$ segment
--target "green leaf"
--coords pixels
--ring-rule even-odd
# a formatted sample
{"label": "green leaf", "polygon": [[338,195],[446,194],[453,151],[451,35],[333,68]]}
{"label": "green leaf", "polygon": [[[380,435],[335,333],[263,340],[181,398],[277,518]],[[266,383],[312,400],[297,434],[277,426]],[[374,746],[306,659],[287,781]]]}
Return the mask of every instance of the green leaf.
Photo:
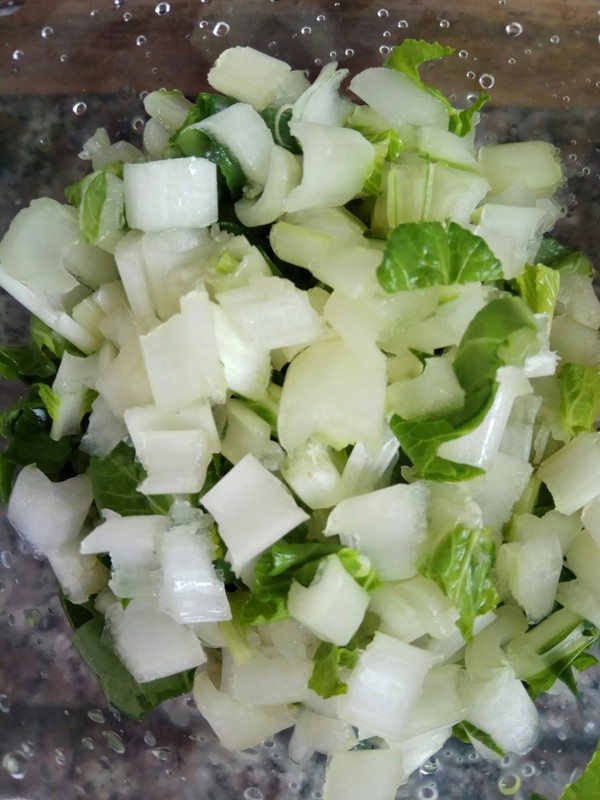
{"label": "green leaf", "polygon": [[6,459],[3,453],[0,453],[0,500],[6,507],[10,496],[17,466]]}
{"label": "green leaf", "polygon": [[78,355],[79,351],[69,344],[66,339],[52,329],[37,317],[32,316],[30,320],[29,332],[31,340],[40,351],[46,351],[57,359],[61,359],[66,350]]}
{"label": "green leaf", "polygon": [[292,108],[283,109],[272,107],[268,107],[259,112],[264,121],[271,132],[275,142],[282,147],[297,155],[302,153],[298,140],[291,134],[289,125],[292,118]]}
{"label": "green leaf", "polygon": [[452,732],[455,737],[466,743],[471,743],[474,738],[490,750],[500,756],[504,756],[505,752],[495,741],[491,735],[464,719],[462,722],[453,726]]}
{"label": "green leaf", "polygon": [[500,366],[521,364],[526,356],[538,349],[537,327],[533,316],[521,299],[505,296],[492,301],[477,313],[467,328],[457,349],[453,364],[458,379],[465,392],[465,402],[463,408],[443,418],[416,420],[406,420],[395,414],[391,419],[390,424],[404,451],[412,463],[418,477],[444,481],[456,481],[467,480],[483,473],[479,468],[450,461],[436,454],[441,444],[470,432],[483,420],[493,401],[497,387],[496,373]]}
{"label": "green leaf", "polygon": [[582,274],[592,278],[594,272],[592,264],[588,258],[584,253],[567,248],[555,239],[549,236],[544,238],[536,255],[536,263],[549,266],[563,274]]}
{"label": "green leaf", "polygon": [[61,399],[59,395],[49,386],[45,384],[35,384],[41,400],[53,421],[57,421]]}
{"label": "green leaf", "polygon": [[314,577],[322,559],[341,550],[342,546],[333,542],[310,542],[298,543],[282,540],[264,552],[259,559],[255,567],[252,595],[242,610],[242,618],[245,624],[265,624],[289,618],[287,607],[287,596],[293,580],[297,580],[303,585],[308,586]]}
{"label": "green leaf", "polygon": [[347,684],[341,680],[339,673],[340,668],[355,668],[359,655],[355,641],[351,640],[348,645],[341,647],[325,641],[320,643],[313,657],[313,670],[308,682],[308,687],[325,699],[347,693]]}
{"label": "green leaf", "polygon": [[105,621],[101,614],[90,619],[75,630],[72,639],[74,647],[96,677],[110,705],[135,720],[140,720],[163,701],[189,692],[192,688],[194,671],[192,670],[142,684],[137,682],[103,636]]}
{"label": "green leaf", "polygon": [[443,46],[437,43],[429,43],[422,40],[406,39],[399,45],[393,48],[391,53],[384,65],[399,71],[414,84],[438,100],[445,107],[449,114],[449,130],[460,136],[464,136],[472,130],[474,114],[489,100],[489,96],[480,93],[476,101],[470,108],[463,110],[456,110],[443,93],[439,89],[426,85],[421,78],[419,68],[422,64],[448,56],[454,53],[454,48]]}
{"label": "green leaf", "polygon": [[546,313],[552,318],[560,285],[560,272],[542,264],[526,264],[523,273],[515,279],[522,298],[533,313]]}
{"label": "green leaf", "polygon": [[124,516],[143,514],[167,514],[174,499],[169,495],[146,496],[137,491],[137,487],[146,477],[143,467],[136,459],[134,449],[121,442],[109,455],[102,457],[92,457],[87,472],[91,480],[96,504],[101,509],[108,508]]}
{"label": "green leaf", "polygon": [[572,436],[585,431],[591,431],[594,427],[600,407],[600,371],[596,368],[568,362],[562,364],[558,373],[558,378],[560,389],[560,411],[562,427]]}
{"label": "green leaf", "polygon": [[567,786],[560,800],[591,800],[600,796],[600,741],[595,752],[581,777],[574,783]]}
{"label": "green leaf", "polygon": [[495,548],[489,528],[470,529],[458,524],[453,530],[441,537],[419,568],[421,574],[434,580],[455,606],[460,615],[457,624],[466,641],[470,641],[472,637],[473,624],[476,617],[496,608],[499,601],[492,577],[492,569],[495,558]]}
{"label": "green leaf", "polygon": [[382,287],[388,292],[406,291],[440,285],[463,284],[479,281],[496,281],[502,277],[502,265],[483,239],[454,222],[441,223],[433,221],[402,223],[393,230],[387,241],[381,265],[377,268],[377,278]]}
{"label": "green leaf", "polygon": [[0,416],[0,436],[7,440],[7,445],[2,455],[5,460],[16,466],[25,466],[34,462],[49,478],[58,478],[71,458],[78,441],[78,437],[66,436],[57,441],[50,439],[50,433],[52,421],[43,403],[36,396],[29,399],[18,402]]}
{"label": "green leaf", "polygon": [[599,662],[598,658],[592,654],[587,652],[583,652],[573,660],[572,667],[578,671],[578,672],[582,672],[597,665]]}
{"label": "green leaf", "polygon": [[538,793],[534,793],[530,796],[529,800],[546,800],[548,799],[544,796]]}

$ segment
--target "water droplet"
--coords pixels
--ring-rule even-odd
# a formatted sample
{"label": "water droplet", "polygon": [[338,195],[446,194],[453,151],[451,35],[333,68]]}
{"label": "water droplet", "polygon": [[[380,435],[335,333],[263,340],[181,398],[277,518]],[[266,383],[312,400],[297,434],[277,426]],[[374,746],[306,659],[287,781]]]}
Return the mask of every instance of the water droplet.
{"label": "water droplet", "polygon": [[209,25],[208,21],[204,20],[201,20],[199,23],[198,27],[201,29],[206,29]]}
{"label": "water droplet", "polygon": [[126,749],[125,745],[123,741],[119,735],[112,731],[103,731],[103,735],[107,742],[109,748],[117,754],[121,754],[125,753]]}
{"label": "water droplet", "polygon": [[19,60],[23,58],[25,53],[21,50],[18,49],[12,52],[12,59],[15,60]]}
{"label": "water droplet", "polygon": [[59,56],[59,61],[62,63],[66,63],[68,60],[68,55],[64,53]]}
{"label": "water droplet", "polygon": [[114,0],[113,6],[114,4],[115,9],[119,9],[122,8],[125,3],[125,0]]}
{"label": "water droplet", "polygon": [[21,780],[25,777],[27,765],[25,755],[19,751],[14,751],[12,752],[6,753],[2,759],[2,765],[11,777],[17,780]]}
{"label": "water droplet", "polygon": [[4,592],[6,588],[6,585],[3,580],[2,582],[0,579],[0,593]]}
{"label": "water droplet", "polygon": [[505,28],[507,35],[515,37],[521,35],[523,31],[523,27],[521,23],[517,22],[512,22],[507,24]]}
{"label": "water droplet", "polygon": [[508,63],[512,65],[514,65],[516,63],[516,59],[513,57],[512,57],[508,59]]}
{"label": "water droplet", "polygon": [[7,616],[7,621],[9,626],[11,627],[15,627],[16,622],[14,614],[10,613]]}
{"label": "water droplet", "polygon": [[11,709],[11,704],[10,699],[8,695],[4,694],[0,694],[0,712],[5,713],[9,713]]}
{"label": "water droplet", "polygon": [[344,52],[347,57],[352,57],[354,54],[354,50],[351,48],[347,48]]}
{"label": "water droplet", "polygon": [[55,748],[54,753],[56,763],[63,766],[66,762],[66,756],[64,750],[61,748]]}
{"label": "water droplet", "polygon": [[386,8],[382,8],[378,10],[377,15],[377,16],[381,18],[385,18],[389,16],[389,12]]}
{"label": "water droplet", "polygon": [[495,79],[493,75],[487,73],[483,73],[479,78],[479,84],[481,88],[487,90],[493,88],[495,83]]}
{"label": "water droplet", "polygon": [[335,59],[337,55],[337,53],[334,49],[333,51],[330,51],[329,56],[331,59]]}
{"label": "water droplet", "polygon": [[439,21],[439,25],[440,27],[445,29],[450,27],[450,23],[449,20],[445,19],[442,19]]}
{"label": "water droplet", "polygon": [[88,750],[93,750],[94,748],[94,744],[91,738],[89,737],[83,737],[81,741],[83,746]]}
{"label": "water droplet", "polygon": [[153,53],[149,50],[145,52],[145,56],[147,59],[151,58],[152,54]]}
{"label": "water droplet", "polygon": [[505,796],[510,796],[515,794],[519,789],[521,785],[521,779],[517,775],[510,773],[501,776],[498,781],[498,787],[501,794]]}
{"label": "water droplet", "polygon": [[46,39],[53,35],[54,31],[53,27],[48,26],[44,26],[41,30],[41,34],[42,38]]}
{"label": "water droplet", "polygon": [[439,760],[434,756],[431,757],[421,765],[420,770],[421,774],[431,774],[435,772],[439,767]]}
{"label": "water droplet", "polygon": [[244,800],[263,800],[264,796],[261,790],[255,787],[249,787],[244,791],[243,796]]}
{"label": "water droplet", "polygon": [[89,719],[96,723],[101,724],[105,724],[105,717],[103,712],[99,709],[93,709],[89,711],[87,715]]}
{"label": "water droplet", "polygon": [[171,757],[171,753],[168,747],[158,747],[151,750],[152,755],[159,760],[166,761]]}
{"label": "water droplet", "polygon": [[469,71],[466,73],[466,77],[471,80],[472,80],[476,77],[475,72],[471,71]]}
{"label": "water droplet", "polygon": [[408,22],[405,20],[401,20],[397,23],[397,27],[400,28],[407,28],[408,26]]}
{"label": "water droplet", "polygon": [[525,55],[531,55],[532,52],[531,49],[525,49],[524,52]]}
{"label": "water droplet", "polygon": [[383,32],[383,37],[387,38],[391,37],[391,32],[388,30],[387,30]]}
{"label": "water droplet", "polygon": [[530,763],[526,763],[521,767],[521,772],[524,777],[531,777],[536,774],[536,769],[534,764]]}
{"label": "water droplet", "polygon": [[387,55],[391,52],[391,48],[387,45],[383,45],[379,47],[379,52],[383,55]]}
{"label": "water droplet", "polygon": [[98,12],[99,13],[97,9],[94,9],[90,11],[90,15],[91,17],[95,17],[98,16]]}
{"label": "water droplet", "polygon": [[128,22],[132,20],[133,18],[133,14],[130,12],[128,11],[123,14],[123,20],[126,22]]}
{"label": "water droplet", "polygon": [[320,14],[316,17],[316,21],[318,22],[322,22],[326,20],[326,16],[322,14]]}
{"label": "water droplet", "polygon": [[150,730],[146,730],[143,737],[145,744],[150,747],[154,747],[158,741],[155,736]]}
{"label": "water droplet", "polygon": [[303,35],[307,35],[311,34],[312,30],[310,27],[306,26],[302,28],[301,27],[300,33]]}
{"label": "water droplet", "polygon": [[13,557],[10,551],[5,550],[0,553],[0,562],[2,566],[8,569],[12,568],[13,564]]}
{"label": "water droplet", "polygon": [[131,127],[133,131],[140,132],[144,127],[144,118],[137,116],[132,119],[131,123]]}
{"label": "water droplet", "polygon": [[169,2],[159,2],[156,6],[154,10],[157,15],[165,15],[169,13],[171,9]]}
{"label": "water droplet", "polygon": [[220,37],[228,34],[230,30],[229,24],[223,21],[218,21],[214,26],[212,30],[213,35]]}
{"label": "water droplet", "polygon": [[143,35],[139,35],[136,39],[136,45],[141,47],[142,46],[147,43],[147,37]]}
{"label": "water droplet", "polygon": [[322,60],[319,58],[315,58],[314,60],[314,64],[318,66],[319,66],[322,64]]}
{"label": "water droplet", "polygon": [[557,35],[552,35],[550,38],[550,42],[553,44],[558,44],[560,41],[560,37]]}
{"label": "water droplet", "polygon": [[34,627],[39,624],[39,623],[42,618],[41,612],[36,608],[30,608],[23,611],[24,618],[27,625],[31,627]]}
{"label": "water droplet", "polygon": [[87,106],[85,102],[81,101],[78,101],[73,104],[72,109],[73,113],[79,116],[83,115],[87,110]]}
{"label": "water droplet", "polygon": [[439,795],[437,787],[435,784],[430,784],[421,788],[418,795],[419,800],[438,800]]}

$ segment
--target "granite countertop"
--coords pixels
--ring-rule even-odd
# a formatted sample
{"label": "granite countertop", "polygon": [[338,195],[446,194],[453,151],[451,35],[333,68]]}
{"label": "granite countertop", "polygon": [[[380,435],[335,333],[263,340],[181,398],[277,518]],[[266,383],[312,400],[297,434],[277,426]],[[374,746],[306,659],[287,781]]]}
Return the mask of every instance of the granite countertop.
{"label": "granite countertop", "polygon": [[[286,755],[286,736],[236,755],[224,752],[187,697],[168,703],[140,723],[130,722],[107,708],[95,682],[72,649],[48,565],[32,555],[1,518],[0,533],[0,800],[18,797],[34,800],[85,798],[100,800],[157,800],[165,798],[224,800],[320,799],[325,759],[319,757],[303,767],[291,763]],[[553,800],[574,771],[584,766],[596,745],[600,715],[599,668],[581,676],[581,699],[568,695],[542,696],[543,726],[539,746],[526,758],[511,757],[496,765],[485,763],[466,746],[453,741],[400,791],[398,797],[413,800],[495,800],[505,794],[524,800],[535,790]],[[87,166],[73,157],[99,124],[107,128],[110,134],[136,140],[142,104],[132,91],[112,96],[86,96],[86,112],[78,116],[72,111],[78,97],[36,98],[0,98],[0,236],[16,211],[32,197],[46,194],[60,199],[64,185],[84,175]],[[486,142],[541,138],[554,141],[560,146],[569,181],[562,200],[566,215],[559,225],[559,236],[583,249],[600,264],[600,238],[596,234],[600,213],[600,163],[597,114],[568,109],[492,109],[484,115],[482,136]],[[0,323],[5,343],[18,343],[25,337],[25,316],[12,300],[0,297]],[[2,408],[15,398],[18,390],[5,381],[0,390]],[[523,788],[510,793],[511,776],[518,776]],[[501,793],[498,780],[504,779],[507,788]],[[21,148],[10,146],[17,139]]]}

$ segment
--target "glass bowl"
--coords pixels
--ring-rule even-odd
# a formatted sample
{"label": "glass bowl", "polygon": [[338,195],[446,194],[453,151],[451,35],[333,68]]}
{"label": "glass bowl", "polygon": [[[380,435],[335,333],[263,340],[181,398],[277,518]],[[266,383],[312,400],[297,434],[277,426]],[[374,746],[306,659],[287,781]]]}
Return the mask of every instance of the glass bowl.
{"label": "glass bowl", "polygon": [[[82,143],[101,125],[112,137],[139,142],[143,123],[142,93],[161,87],[179,88],[191,96],[206,88],[206,70],[222,50],[236,44],[252,45],[314,74],[330,59],[354,71],[380,63],[392,46],[408,36],[454,46],[456,55],[427,69],[428,76],[462,106],[482,87],[493,95],[477,133],[486,143],[540,138],[554,142],[561,152],[568,181],[562,198],[566,214],[557,227],[559,237],[598,261],[600,146],[597,136],[600,102],[598,57],[599,12],[589,3],[548,0],[534,4],[509,0],[390,1],[348,0],[174,0],[162,2],[143,0],[1,0],[0,34],[4,51],[0,63],[0,236],[19,209],[41,195],[60,199],[65,185],[83,176],[87,166],[76,158]],[[2,518],[0,536],[0,799],[57,797],[126,800],[157,800],[164,797],[260,800],[322,797],[325,758],[319,756],[300,766],[288,760],[286,735],[235,755],[222,749],[188,697],[168,702],[137,724],[108,707],[95,681],[72,648],[49,565],[30,553]],[[543,719],[538,747],[525,758],[505,757],[499,765],[485,762],[467,746],[453,739],[399,790],[398,797],[413,800],[490,800],[508,795],[527,800],[534,791],[554,800],[586,764],[598,739],[600,669],[595,668],[581,675],[579,700],[569,694],[543,695],[538,702]],[[3,343],[20,344],[26,333],[26,314],[2,294],[0,308]],[[2,409],[17,397],[20,389],[4,380],[1,389]]]}

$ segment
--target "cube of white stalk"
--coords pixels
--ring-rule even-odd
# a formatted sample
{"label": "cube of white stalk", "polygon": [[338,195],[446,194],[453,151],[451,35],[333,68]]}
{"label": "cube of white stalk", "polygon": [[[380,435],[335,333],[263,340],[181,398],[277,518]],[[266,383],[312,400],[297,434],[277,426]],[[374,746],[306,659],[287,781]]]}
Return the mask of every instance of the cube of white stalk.
{"label": "cube of white stalk", "polygon": [[461,669],[458,665],[450,664],[432,668],[425,677],[422,689],[416,700],[407,728],[405,738],[411,738],[418,735],[434,731],[442,727],[451,726],[465,718],[466,706],[458,694],[458,680]]}
{"label": "cube of white stalk", "polygon": [[96,389],[103,398],[116,418],[121,420],[126,408],[149,405],[152,401],[152,392],[141,351],[139,337],[135,335],[128,338],[124,343],[116,356],[99,374],[96,381]]}
{"label": "cube of white stalk", "polygon": [[359,357],[368,357],[372,351],[378,337],[381,323],[373,309],[359,299],[349,297],[338,290],[334,290],[326,304],[324,312],[324,318],[351,349],[355,351]]}
{"label": "cube of white stalk", "polygon": [[362,442],[357,442],[353,447],[342,474],[342,497],[348,497],[365,493],[384,486],[388,481],[388,475],[398,458],[399,443],[386,421],[384,428],[381,448],[374,453],[370,452]]}
{"label": "cube of white stalk", "polygon": [[468,528],[479,528],[484,527],[482,513],[478,505],[465,494],[464,487],[457,483],[447,483],[432,481],[428,483],[429,489],[428,528],[429,536],[435,538],[444,534],[457,524],[461,524]]}
{"label": "cube of white stalk", "polygon": [[286,373],[282,393],[278,421],[279,440],[284,449],[289,452],[302,445],[313,435],[337,449],[360,441],[371,451],[379,450],[382,443],[382,422],[384,415],[386,372],[385,356],[375,347],[369,359],[359,359],[341,339],[315,342],[293,359]]}
{"label": "cube of white stalk", "polygon": [[96,594],[106,586],[109,575],[105,567],[93,556],[81,555],[78,542],[70,541],[48,555],[48,560],[65,595],[71,602],[79,604],[86,603],[92,594]]}
{"label": "cube of white stalk", "polygon": [[187,158],[161,160],[135,164],[125,164],[123,173],[126,211],[129,227],[147,231],[161,231],[173,228],[203,228],[218,220],[217,176],[216,165],[206,159],[192,156]]}
{"label": "cube of white stalk", "polygon": [[456,439],[443,443],[438,449],[438,455],[449,460],[481,467],[486,466],[498,451],[510,414],[515,398],[532,392],[531,386],[525,377],[521,368],[510,366],[499,367],[497,374],[498,387],[491,406],[481,423],[472,431]]}
{"label": "cube of white stalk", "polygon": [[151,92],[145,96],[143,102],[146,113],[160,123],[169,134],[173,134],[183,125],[193,104],[188,100],[179,92],[158,90]]}
{"label": "cube of white stalk", "polygon": [[294,725],[294,718],[286,705],[272,706],[243,705],[226,694],[217,690],[206,672],[198,672],[194,681],[193,693],[196,705],[219,739],[220,743],[227,749],[233,752],[256,746],[277,733]]}
{"label": "cube of white stalk", "polygon": [[143,149],[152,160],[157,160],[161,158],[163,152],[169,143],[170,135],[168,131],[161,124],[156,118],[150,118],[145,123],[142,135],[142,139]]}
{"label": "cube of white stalk", "polygon": [[119,602],[111,605],[106,614],[106,629],[113,642],[116,652],[137,681],[143,683],[172,675],[185,670],[195,668],[206,661],[206,656],[200,642],[192,631],[176,622],[171,616],[142,600],[133,599],[124,610]]}
{"label": "cube of white stalk", "polygon": [[227,648],[227,640],[220,626],[220,622],[208,622],[204,623],[199,623],[189,626],[200,640],[204,647],[218,649]]}
{"label": "cube of white stalk", "polygon": [[600,339],[597,331],[583,325],[567,316],[554,316],[550,336],[550,346],[552,350],[556,351],[562,362],[571,362],[597,368],[600,363]]}
{"label": "cube of white stalk", "polygon": [[569,515],[590,503],[600,494],[600,432],[585,432],[579,434],[562,448],[543,462],[538,469],[538,474],[551,493],[557,510],[564,514]]}
{"label": "cube of white stalk", "polygon": [[412,708],[421,689],[426,675],[432,664],[430,653],[377,631],[372,641],[360,655],[358,663],[348,680],[348,692],[344,699],[342,716],[354,725],[381,737],[393,740],[401,739],[406,729]]}
{"label": "cube of white stalk", "polygon": [[521,543],[510,585],[512,594],[525,611],[529,620],[533,624],[540,621],[550,613],[554,605],[556,592],[563,563],[563,555],[559,539],[554,532],[533,530]]}
{"label": "cube of white stalk", "polygon": [[323,560],[312,583],[306,588],[294,580],[288,593],[287,605],[290,615],[321,639],[342,646],[347,644],[360,625],[369,604],[369,595],[354,579],[343,566],[337,555],[333,554]]}
{"label": "cube of white stalk", "polygon": [[313,509],[323,509],[332,507],[342,498],[341,479],[340,474],[328,447],[317,441],[310,440],[302,447],[296,449],[286,456],[280,466],[281,474],[287,483],[306,505]]}
{"label": "cube of white stalk", "polygon": [[137,230],[130,230],[117,245],[115,251],[115,258],[124,290],[131,310],[142,330],[150,330],[157,322],[142,246],[142,232]]}
{"label": "cube of white stalk", "polygon": [[229,654],[225,652],[220,690],[228,694],[243,705],[254,705],[265,706],[301,702],[309,695],[308,683],[313,667],[312,660],[291,660],[278,656],[271,658],[259,653],[242,665],[237,665]]}
{"label": "cube of white stalk", "polygon": [[584,508],[581,515],[581,519],[586,529],[596,542],[600,549],[600,496],[593,500],[587,505]]}
{"label": "cube of white stalk", "polygon": [[299,185],[289,193],[284,204],[285,211],[290,212],[306,209],[335,207],[344,205],[360,193],[373,162],[375,152],[373,145],[358,132],[347,128],[304,122],[291,122],[290,130],[300,143],[303,153],[302,179]]}
{"label": "cube of white stalk", "polygon": [[299,70],[292,70],[284,79],[279,86],[275,97],[273,101],[272,105],[278,108],[284,105],[294,103],[310,85],[303,71]]}
{"label": "cube of white stalk", "polygon": [[140,338],[140,345],[154,400],[159,407],[173,411],[205,399],[210,399],[215,402],[224,402],[226,385],[222,366],[220,362],[216,343],[212,308],[206,291],[193,291],[181,298],[181,311]]}
{"label": "cube of white stalk", "polygon": [[131,567],[138,566],[145,569],[151,569],[159,566],[159,562],[156,552],[158,536],[166,531],[169,525],[169,518],[162,515],[132,515],[123,517],[118,516],[110,517],[91,531],[82,541],[80,547],[80,553],[87,554],[110,553],[112,560],[120,567]]}
{"label": "cube of white stalk", "polygon": [[271,427],[266,421],[240,401],[235,399],[229,399],[226,404],[227,422],[225,432],[221,444],[221,451],[226,459],[236,465],[244,456],[251,454],[264,466],[271,471],[279,468],[284,455],[283,451],[277,442],[271,440]]}
{"label": "cube of white stalk", "polygon": [[504,238],[509,231],[513,254],[518,256],[503,260],[503,275],[506,280],[512,279],[521,273],[526,262],[534,260],[543,232],[549,228],[554,221],[550,219],[545,209],[535,207],[521,207],[514,205],[491,203],[486,203],[481,207],[480,216],[480,224],[487,230],[495,231]]}
{"label": "cube of white stalk", "polygon": [[540,395],[523,395],[515,399],[499,449],[501,453],[518,458],[525,461],[529,461],[533,442],[533,427],[543,401]]}
{"label": "cube of white stalk", "polygon": [[194,525],[176,526],[159,537],[158,552],[162,569],[162,585],[158,597],[158,606],[180,623],[190,625],[198,623],[223,621],[231,619],[231,611],[223,582],[216,574],[212,563],[213,545],[208,535],[198,534]]}
{"label": "cube of white stalk", "polygon": [[76,211],[50,198],[40,198],[32,201],[28,208],[20,210],[11,223],[0,244],[0,261],[6,274],[25,285],[35,292],[58,297],[75,288],[79,285],[75,277],[66,269],[64,261],[69,251],[81,238]]}
{"label": "cube of white stalk", "polygon": [[377,750],[358,750],[334,754],[327,767],[324,789],[323,800],[365,800],[394,800],[399,786],[407,783],[409,775],[405,770],[398,753],[391,749],[381,749]]}
{"label": "cube of white stalk", "polygon": [[348,74],[347,68],[338,70],[336,62],[330,62],[323,67],[316,79],[296,101],[293,106],[292,117],[294,121],[321,124],[325,125],[343,127],[353,107],[351,101],[340,94],[340,85]]}
{"label": "cube of white stalk", "polygon": [[466,718],[470,722],[490,734],[497,744],[506,752],[521,755],[528,753],[535,743],[539,732],[539,718],[537,710],[521,681],[515,677],[511,667],[504,667],[487,680],[475,682],[470,681],[464,672],[459,688],[460,695],[467,708]]}
{"label": "cube of white stalk", "polygon": [[208,134],[226,147],[238,162],[248,180],[264,185],[267,180],[272,149],[275,145],[268,127],[260,115],[250,105],[243,103],[236,103],[191,126],[187,130],[196,129]]}
{"label": "cube of white stalk", "polygon": [[205,436],[211,454],[220,451],[220,441],[211,407],[209,401],[202,401],[175,411],[166,411],[155,406],[147,406],[139,408],[130,408],[125,411],[124,418],[128,432],[138,456],[143,463],[145,455],[142,434],[152,431],[202,431]]}
{"label": "cube of white stalk", "polygon": [[556,595],[557,602],[566,609],[572,613],[589,621],[596,626],[600,626],[600,598],[585,584],[578,579],[559,583]]}
{"label": "cube of white stalk", "polygon": [[527,619],[521,610],[512,605],[504,605],[495,610],[496,619],[488,626],[476,635],[467,645],[465,652],[465,665],[472,680],[477,681],[485,680],[493,677],[496,672],[508,665],[508,659],[503,649],[504,645],[514,637],[527,631],[528,627]]}
{"label": "cube of white stalk", "polygon": [[179,311],[179,299],[195,288],[206,270],[206,266],[218,257],[221,247],[210,235],[209,229],[172,229],[165,231],[144,233],[141,239],[145,273],[153,306],[157,315],[162,321]]}
{"label": "cube of white stalk", "polygon": [[250,278],[249,285],[218,294],[216,299],[236,325],[247,340],[255,343],[258,348],[267,350],[294,345],[308,344],[318,338],[321,332],[321,325],[318,315],[311,306],[306,293],[295,287],[291,281],[276,276]]}
{"label": "cube of white stalk", "polygon": [[125,424],[115,416],[102,396],[98,395],[92,404],[91,413],[88,420],[87,428],[81,440],[80,449],[91,456],[103,457],[109,454],[124,438],[127,432]]}
{"label": "cube of white stalk", "polygon": [[297,718],[289,745],[290,758],[297,763],[302,763],[310,759],[315,752],[327,755],[349,751],[359,742],[351,725],[344,721],[332,719],[322,715],[315,713],[308,709],[304,709]]}
{"label": "cube of white stalk", "polygon": [[367,69],[357,74],[350,83],[350,90],[392,124],[394,128],[408,124],[432,126],[448,130],[448,112],[440,101],[424,92],[398,71],[382,67]]}
{"label": "cube of white stalk", "polygon": [[219,532],[227,547],[233,568],[237,574],[264,550],[306,520],[308,516],[296,503],[283,484],[265,468],[252,455],[247,455],[210,490],[201,499],[202,504],[214,518],[218,526]]}
{"label": "cube of white stalk", "polygon": [[[437,639],[431,638],[427,644],[426,651],[431,655],[434,665],[440,665],[455,660],[456,655],[462,651],[466,644],[466,642],[461,632],[457,628],[455,632],[444,638]],[[473,626],[473,635],[477,634],[489,625],[493,623],[496,617],[494,612],[490,611],[485,614],[476,617]]]}
{"label": "cube of white stalk", "polygon": [[390,748],[399,755],[406,775],[410,775],[418,768],[424,765],[435,753],[439,752],[446,742],[452,735],[452,728],[449,726],[445,726],[436,730],[423,734],[396,742],[389,742]]}
{"label": "cube of white stalk", "polygon": [[502,525],[508,521],[513,507],[523,493],[533,472],[533,466],[526,460],[497,452],[486,465],[486,473],[471,480],[463,482],[461,487],[467,496],[477,504],[481,511],[483,525],[495,531],[500,531]]}
{"label": "cube of white stalk", "polygon": [[576,538],[574,542],[567,552],[567,558],[566,563],[568,567],[575,575],[583,586],[590,591],[600,600],[600,586],[598,582],[598,578],[600,567],[600,550],[595,541],[589,533],[585,532]]}
{"label": "cube of white stalk", "polygon": [[92,483],[87,475],[81,475],[59,482],[52,482],[35,465],[31,464],[23,468],[17,476],[9,499],[7,512],[8,520],[22,538],[39,554],[46,555],[75,539],[79,534],[93,501]]}
{"label": "cube of white stalk", "polygon": [[258,198],[252,199],[244,197],[235,203],[235,213],[244,226],[251,227],[273,223],[283,212],[285,200],[288,195],[300,182],[302,172],[298,157],[282,147],[275,145],[271,152],[269,170],[264,190]]}
{"label": "cube of white stalk", "polygon": [[244,397],[256,400],[263,396],[269,383],[271,372],[271,360],[268,350],[262,349],[246,339],[230,317],[219,305],[213,304],[214,327],[218,351],[228,388]]}
{"label": "cube of white stalk", "polygon": [[408,380],[404,380],[393,383],[387,389],[387,404],[394,412],[407,419],[422,418],[427,415],[436,416],[443,416],[454,411],[461,409],[464,405],[465,392],[458,381],[450,360],[445,358],[434,357],[426,360],[425,366],[421,375]]}
{"label": "cube of white stalk", "polygon": [[369,607],[380,619],[380,630],[385,633],[408,643],[412,642],[425,635],[441,639],[454,635],[459,614],[448,598],[432,580],[419,575],[408,580],[390,583],[378,589],[372,594]]}
{"label": "cube of white stalk", "polygon": [[333,509],[327,521],[325,536],[338,535],[345,546],[355,548],[367,555],[381,580],[393,580],[411,577],[416,574],[420,547],[426,537],[427,529],[426,514],[429,494],[426,482],[418,481],[409,485],[399,484],[343,500]]}
{"label": "cube of white stalk", "polygon": [[217,92],[232,97],[241,102],[250,104],[259,112],[273,102],[279,86],[291,72],[291,68],[287,63],[252,48],[238,46],[227,49],[220,54],[208,74],[208,82]]}
{"label": "cube of white stalk", "polygon": [[199,492],[204,484],[212,455],[207,436],[202,430],[164,430],[160,431],[144,431],[139,434],[143,455],[143,463],[148,477],[138,486],[138,491],[146,495],[169,494],[187,494]]}
{"label": "cube of white stalk", "polygon": [[292,619],[287,619],[268,625],[273,645],[278,654],[284,658],[292,661],[296,660],[303,661],[307,659],[309,647],[313,644],[313,637],[298,623]]}
{"label": "cube of white stalk", "polygon": [[594,285],[586,275],[561,275],[560,287],[557,302],[557,314],[564,314],[577,322],[597,331],[600,326],[600,302],[594,290]]}
{"label": "cube of white stalk", "polygon": [[531,190],[535,197],[550,197],[562,180],[561,166],[556,148],[550,143],[542,141],[531,141],[496,145],[487,145],[480,148],[478,156],[481,168],[495,195],[504,191],[515,182],[515,176],[518,176],[518,182]]}

